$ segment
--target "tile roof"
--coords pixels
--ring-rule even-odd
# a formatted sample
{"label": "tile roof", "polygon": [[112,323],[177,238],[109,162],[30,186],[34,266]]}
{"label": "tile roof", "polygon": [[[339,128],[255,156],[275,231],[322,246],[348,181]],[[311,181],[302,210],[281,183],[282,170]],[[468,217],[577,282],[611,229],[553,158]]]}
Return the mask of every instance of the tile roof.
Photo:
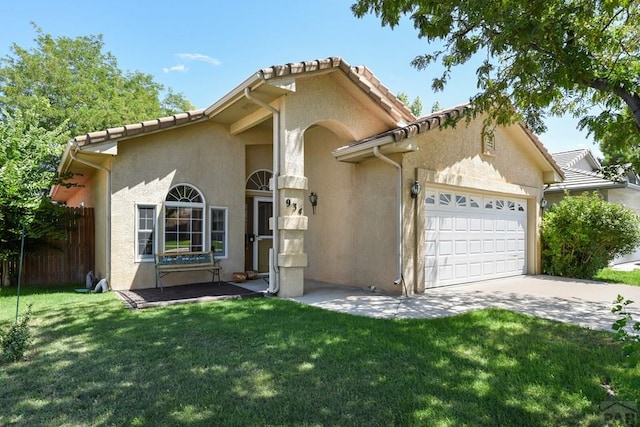
{"label": "tile roof", "polygon": [[190,111],[156,119],[133,124],[129,124],[100,131],[92,132],[75,137],[72,141],[76,143],[80,146],[96,143],[105,142],[112,139],[117,139],[134,136],[147,133],[151,133],[174,127],[185,125],[200,121],[206,120],[203,108],[198,110]]}
{"label": "tile roof", "polygon": [[[457,120],[472,112],[472,106],[470,103],[466,103],[446,109],[431,113],[421,117],[405,126],[398,127],[366,138],[344,147],[338,148],[337,152],[344,149],[351,149],[368,142],[387,137],[392,137],[395,143],[414,136],[437,128],[453,120]],[[562,177],[563,175],[562,170],[537,136],[524,124],[520,123],[520,127],[528,136],[543,156]]]}
{"label": "tile roof", "polygon": [[281,65],[276,65],[266,68],[261,69],[258,73],[263,80],[268,80],[286,76],[317,72],[336,68],[342,70],[347,76],[352,81],[362,90],[375,101],[389,114],[397,120],[412,121],[415,117],[409,108],[403,103],[385,86],[375,76],[372,71],[365,66],[350,66],[345,60],[340,57],[330,57],[323,59],[317,59],[310,61],[298,62]]}
{"label": "tile roof", "polygon": [[[564,151],[566,152],[553,153],[552,156],[561,167],[572,167],[581,160],[589,155],[594,160],[593,164],[596,160],[588,149],[575,149],[577,150]],[[599,163],[595,164],[594,165],[596,169],[600,167]]]}
{"label": "tile roof", "polygon": [[[399,122],[407,122],[416,119],[411,111],[365,66],[350,66],[346,61],[339,57],[331,57],[324,59],[276,65],[258,70],[257,75],[265,81],[272,80],[286,76],[328,71],[334,69],[340,70],[365,93],[394,119]],[[197,122],[207,120],[209,111],[212,107],[205,108],[133,124],[129,124],[77,136],[71,140],[81,146],[150,133]]]}
{"label": "tile roof", "polygon": [[[565,180],[561,183],[551,185],[546,191],[549,192],[558,192],[566,190],[585,190],[601,188],[623,187],[626,186],[626,182],[605,178],[599,163],[592,154],[589,149],[580,149],[551,154],[553,157],[562,168],[565,174]],[[595,164],[595,169],[591,170],[575,167],[578,162],[589,156],[593,159],[588,164]]]}
{"label": "tile roof", "polygon": [[429,114],[421,117],[405,126],[403,126],[380,133],[355,142],[350,147],[365,143],[377,139],[383,138],[390,135],[396,143],[413,136],[439,127],[449,121],[457,119],[464,116],[470,109],[470,104],[463,104],[454,107]]}

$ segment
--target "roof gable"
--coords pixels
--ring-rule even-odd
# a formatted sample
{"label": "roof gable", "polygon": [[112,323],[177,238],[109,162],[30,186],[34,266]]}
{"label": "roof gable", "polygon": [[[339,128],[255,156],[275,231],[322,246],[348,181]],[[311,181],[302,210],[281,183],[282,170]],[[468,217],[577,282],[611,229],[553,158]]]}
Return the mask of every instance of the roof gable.
{"label": "roof gable", "polygon": [[[392,144],[396,146],[396,152],[406,152],[415,150],[414,145],[407,143],[402,144],[403,140],[407,140],[416,135],[421,134],[458,120],[463,117],[468,116],[472,109],[471,104],[467,103],[425,115],[412,122],[407,125],[398,127],[366,138],[344,147],[341,147],[334,151],[333,156],[344,161],[358,161],[365,157],[357,154],[357,150],[363,150],[373,145]],[[560,167],[553,158],[536,135],[532,132],[522,123],[518,124],[544,159],[561,178],[564,175]]]}
{"label": "roof gable", "polygon": [[[82,147],[91,144],[106,142],[112,140],[122,140],[142,135],[166,130],[210,119],[217,116],[231,104],[240,100],[244,100],[244,88],[258,88],[270,85],[277,86],[280,81],[305,75],[312,75],[317,73],[340,72],[371,99],[397,123],[401,124],[413,121],[415,117],[409,109],[365,66],[350,66],[346,61],[339,57],[329,58],[271,66],[260,70],[206,109],[200,109],[132,124],[128,124],[77,136],[71,140],[72,144]],[[265,89],[265,93],[274,98],[282,95],[287,90]],[[240,105],[239,110],[247,108]]]}
{"label": "roof gable", "polygon": [[591,171],[603,169],[600,163],[589,149],[580,149],[563,152],[555,153],[551,155],[557,163],[563,168],[576,167],[580,169]]}
{"label": "roof gable", "polygon": [[605,176],[602,166],[589,149],[580,149],[551,154],[553,157],[562,168],[565,174],[565,180],[561,183],[551,185],[546,191],[549,192],[561,192],[567,190],[590,190],[625,187],[628,185],[628,181],[611,179]]}

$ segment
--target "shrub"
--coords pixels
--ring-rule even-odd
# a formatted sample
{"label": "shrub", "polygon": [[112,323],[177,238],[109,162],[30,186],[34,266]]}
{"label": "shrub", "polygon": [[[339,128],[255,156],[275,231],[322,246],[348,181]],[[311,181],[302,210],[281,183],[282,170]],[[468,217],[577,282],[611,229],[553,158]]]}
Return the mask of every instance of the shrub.
{"label": "shrub", "polygon": [[575,196],[566,195],[561,202],[551,207],[544,215],[541,232],[543,245],[543,266],[545,273],[560,276],[591,279],[598,270],[606,267],[616,256],[631,253],[640,242],[639,222],[634,212],[620,204],[605,202],[596,192]]}
{"label": "shrub", "polygon": [[626,300],[619,294],[617,298],[614,302],[614,305],[611,311],[618,314],[619,318],[612,326],[612,329],[616,331],[615,337],[619,341],[623,343],[622,350],[627,361],[631,367],[635,367],[640,361],[640,321],[634,320],[631,314],[626,310],[627,306],[634,302],[631,300]]}
{"label": "shrub", "polygon": [[15,362],[21,360],[23,357],[31,338],[29,323],[31,315],[31,305],[29,305],[25,316],[12,324],[6,333],[0,333],[0,347],[1,351],[0,356],[0,361],[5,362]]}

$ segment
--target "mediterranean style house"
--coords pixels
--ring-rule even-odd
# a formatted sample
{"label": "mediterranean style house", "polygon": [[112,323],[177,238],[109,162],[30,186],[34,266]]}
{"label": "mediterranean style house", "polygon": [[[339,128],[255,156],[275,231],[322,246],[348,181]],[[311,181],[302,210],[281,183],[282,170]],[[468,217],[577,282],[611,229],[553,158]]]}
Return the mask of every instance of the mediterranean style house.
{"label": "mediterranean style house", "polygon": [[[60,172],[73,172],[80,187],[53,187],[51,197],[70,206],[94,206],[96,214],[96,278],[106,278],[112,290],[155,287],[154,254],[161,252],[213,250],[222,268],[222,280],[229,280],[234,272],[254,270],[269,276],[269,292],[285,297],[303,295],[305,278],[321,282],[366,287],[407,294],[420,293],[437,286],[541,272],[540,221],[544,185],[559,182],[564,173],[535,136],[523,124],[496,128],[493,139],[486,139],[481,118],[460,121],[455,127],[441,125],[466,114],[467,106],[458,106],[417,118],[364,66],[353,67],[339,57],[261,68],[208,108],[82,135],[70,141],[59,166]],[[188,272],[167,276],[166,285],[208,280],[205,272]]]}

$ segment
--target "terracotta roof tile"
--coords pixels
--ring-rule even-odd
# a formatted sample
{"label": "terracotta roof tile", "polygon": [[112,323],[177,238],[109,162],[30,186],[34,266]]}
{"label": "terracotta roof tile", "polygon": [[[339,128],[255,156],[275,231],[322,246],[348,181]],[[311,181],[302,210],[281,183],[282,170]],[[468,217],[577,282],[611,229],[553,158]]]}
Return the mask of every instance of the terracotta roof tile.
{"label": "terracotta roof tile", "polygon": [[[369,69],[364,66],[352,67],[340,57],[331,57],[322,59],[272,66],[261,69],[257,75],[266,80],[292,75],[328,70],[335,68],[339,69],[375,102],[399,123],[415,120],[415,118],[409,109],[385,86],[379,81]],[[207,119],[204,108],[192,111],[112,128],[76,136],[73,140],[81,146],[89,144],[104,142],[113,139],[119,139],[158,131]]]}
{"label": "terracotta roof tile", "polygon": [[405,139],[438,127],[443,124],[448,120],[462,117],[470,108],[470,104],[461,105],[426,115],[405,126],[403,126],[380,133],[358,141],[349,146],[353,146],[365,143],[375,139],[382,138],[386,136],[392,136],[395,142],[399,142]]}
{"label": "terracotta roof tile", "polygon": [[147,121],[111,128],[104,130],[89,133],[75,137],[73,141],[82,146],[95,143],[105,142],[112,139],[119,139],[159,130],[178,126],[206,119],[204,113],[204,109],[200,109]]}
{"label": "terracotta roof tile", "polygon": [[[342,148],[345,149],[389,136],[393,137],[394,142],[397,143],[403,140],[439,127],[444,124],[449,120],[456,120],[468,114],[471,110],[471,104],[467,103],[432,113],[421,117],[410,124],[377,134],[358,141]],[[520,126],[529,137],[543,156],[553,167],[560,176],[564,177],[563,170],[554,159],[536,135],[525,125],[521,123]]]}
{"label": "terracotta roof tile", "polygon": [[262,69],[258,72],[261,78],[267,80],[294,74],[299,74],[327,70],[333,68],[337,68],[341,70],[369,96],[397,121],[411,121],[416,118],[409,109],[385,86],[375,76],[366,66],[358,66],[352,67],[340,57],[330,57],[328,58],[281,65],[276,65]]}

